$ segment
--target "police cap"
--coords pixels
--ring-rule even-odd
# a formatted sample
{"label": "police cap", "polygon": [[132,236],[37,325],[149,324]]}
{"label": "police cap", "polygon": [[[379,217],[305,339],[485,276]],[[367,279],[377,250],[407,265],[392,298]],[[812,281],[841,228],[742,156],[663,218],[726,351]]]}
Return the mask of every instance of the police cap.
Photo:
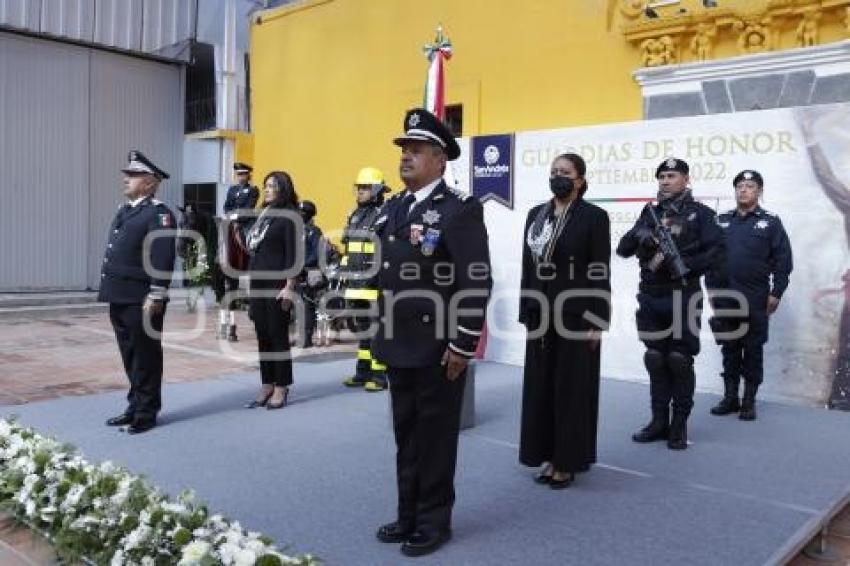
{"label": "police cap", "polygon": [[460,155],[460,149],[454,137],[441,120],[427,110],[420,108],[415,108],[407,112],[404,120],[403,127],[405,134],[392,140],[396,145],[401,146],[413,141],[424,141],[437,145],[443,149],[449,160],[457,159]]}
{"label": "police cap", "polygon": [[250,165],[240,162],[235,162],[233,166],[234,172],[238,174],[241,173],[248,173],[252,172],[252,168]]}
{"label": "police cap", "polygon": [[733,187],[737,187],[738,183],[744,180],[750,180],[756,182],[760,188],[764,186],[764,181],[762,175],[758,172],[754,170],[743,170],[734,177],[733,182]]}
{"label": "police cap", "polygon": [[131,150],[128,154],[128,165],[124,168],[120,170],[127,174],[149,174],[154,176],[160,180],[170,178],[169,174],[158,167],[144,155],[141,151],[135,150]]}
{"label": "police cap", "polygon": [[683,160],[672,157],[666,159],[657,167],[655,176],[658,178],[662,172],[669,171],[676,171],[684,175],[689,175],[689,165]]}

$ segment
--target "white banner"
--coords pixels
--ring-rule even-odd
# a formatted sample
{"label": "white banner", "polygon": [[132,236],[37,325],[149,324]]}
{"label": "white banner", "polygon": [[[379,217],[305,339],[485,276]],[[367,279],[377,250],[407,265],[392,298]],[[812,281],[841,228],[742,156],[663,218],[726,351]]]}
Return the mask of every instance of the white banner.
{"label": "white banner", "polygon": [[[524,220],[529,209],[549,198],[548,173],[552,158],[567,151],[581,154],[588,164],[586,199],[604,208],[611,215],[612,251],[623,233],[630,228],[647,199],[656,195],[655,169],[662,159],[672,155],[690,163],[693,195],[718,212],[735,208],[732,178],[742,169],[756,169],[766,178],[762,207],[780,216],[792,242],[795,268],[779,310],[770,320],[770,339],[765,348],[765,376],[763,389],[768,396],[825,403],[829,396],[838,357],[850,355],[847,344],[840,345],[839,330],[845,305],[844,274],[848,272],[848,228],[850,224],[850,104],[799,108],[517,133],[515,141],[515,201],[513,210],[492,201],[485,204],[495,282],[489,325],[488,359],[516,364],[524,364],[525,330],[516,323]],[[613,320],[611,329],[603,339],[602,376],[641,381],[648,380],[642,363],[643,345],[638,341],[634,318],[639,271],[636,258],[625,260],[612,255]],[[721,390],[721,356],[708,327],[706,311],[703,321],[702,350],[696,361],[697,385],[701,389]],[[820,147],[827,159],[822,163],[812,163],[810,147]],[[455,168],[459,188],[465,189],[468,182],[463,166]],[[455,162],[467,165],[468,155]],[[461,143],[466,152],[471,144]]]}

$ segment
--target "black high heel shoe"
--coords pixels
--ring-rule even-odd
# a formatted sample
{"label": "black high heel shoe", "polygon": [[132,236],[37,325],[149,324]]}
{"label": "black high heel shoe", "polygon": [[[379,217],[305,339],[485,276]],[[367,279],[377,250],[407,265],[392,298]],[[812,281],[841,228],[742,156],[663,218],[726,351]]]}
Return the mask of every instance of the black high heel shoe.
{"label": "black high heel shoe", "polygon": [[533,477],[535,483],[543,485],[547,485],[551,483],[554,470],[551,466],[552,465],[548,465],[538,474]]}
{"label": "black high heel shoe", "polygon": [[273,394],[273,390],[266,395],[264,399],[260,400],[255,399],[244,405],[244,408],[249,409],[253,409],[261,407],[266,406],[270,399]]}
{"label": "black high heel shoe", "polygon": [[550,478],[549,485],[550,488],[555,490],[564,489],[570,486],[573,482],[575,478],[575,473],[570,473],[567,477],[561,480],[557,480],[552,477]]}
{"label": "black high heel shoe", "polygon": [[279,403],[268,402],[266,406],[266,410],[274,410],[283,408],[287,403],[288,398],[289,390],[288,388],[284,389],[284,393],[282,401]]}
{"label": "black high heel shoe", "polygon": [[544,485],[551,484],[553,480],[552,481],[553,475],[549,474],[542,473],[534,476],[534,482],[538,484]]}

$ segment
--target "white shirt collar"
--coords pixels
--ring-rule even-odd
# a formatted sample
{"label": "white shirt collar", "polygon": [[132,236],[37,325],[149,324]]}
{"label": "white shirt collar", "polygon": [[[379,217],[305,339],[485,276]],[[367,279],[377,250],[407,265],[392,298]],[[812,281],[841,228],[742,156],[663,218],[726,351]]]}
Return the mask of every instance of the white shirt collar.
{"label": "white shirt collar", "polygon": [[414,193],[410,193],[410,191],[407,191],[408,194],[413,194],[415,198],[414,204],[412,202],[411,208],[422,202],[429,197],[434,190],[442,181],[442,177],[441,177],[426,185]]}
{"label": "white shirt collar", "polygon": [[128,201],[128,203],[131,207],[135,207],[140,203],[147,198],[149,197],[147,196],[143,196],[131,201]]}

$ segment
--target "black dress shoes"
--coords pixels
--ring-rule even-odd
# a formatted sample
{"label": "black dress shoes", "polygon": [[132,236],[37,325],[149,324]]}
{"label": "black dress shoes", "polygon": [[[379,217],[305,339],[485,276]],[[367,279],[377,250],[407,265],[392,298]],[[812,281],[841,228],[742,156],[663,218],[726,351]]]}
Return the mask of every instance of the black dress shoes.
{"label": "black dress shoes", "polygon": [[376,534],[378,540],[384,543],[404,543],[413,533],[413,529],[405,525],[398,522],[392,522],[379,527]]}
{"label": "black dress shoes", "polygon": [[140,434],[148,431],[154,428],[156,425],[155,421],[150,420],[148,421],[136,421],[129,425],[125,431],[129,434]]}
{"label": "black dress shoes", "polygon": [[125,426],[130,424],[134,421],[132,415],[122,414],[111,418],[106,421],[106,426]]}
{"label": "black dress shoes", "polygon": [[409,557],[415,557],[427,555],[436,551],[451,538],[451,530],[436,532],[427,532],[417,531],[410,535],[408,539],[401,545],[401,553]]}

